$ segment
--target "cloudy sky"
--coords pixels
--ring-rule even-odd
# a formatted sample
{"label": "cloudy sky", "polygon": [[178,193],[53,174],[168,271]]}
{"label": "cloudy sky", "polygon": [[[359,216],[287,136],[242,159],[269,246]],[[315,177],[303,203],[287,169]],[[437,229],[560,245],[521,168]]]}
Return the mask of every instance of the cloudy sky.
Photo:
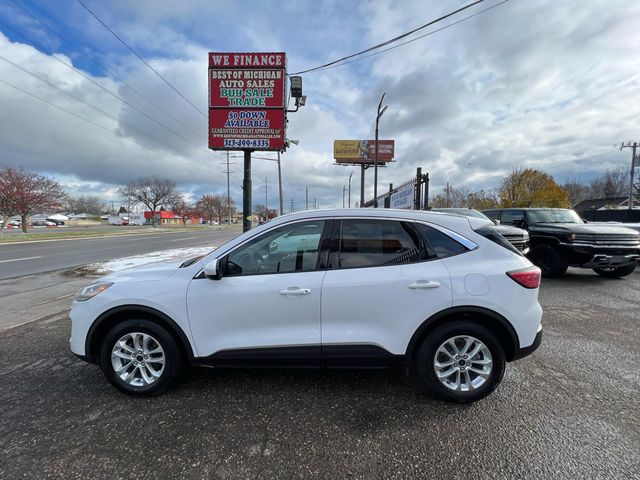
{"label": "cloudy sky", "polygon": [[[489,0],[404,40],[417,40],[360,61],[302,76],[308,105],[289,117],[288,137],[301,141],[282,156],[285,207],[303,208],[306,186],[322,208],[342,206],[342,188],[353,169],[352,199],[358,200],[359,170],[333,165],[332,152],[333,139],[373,139],[377,102],[384,91],[388,108],[380,123],[380,137],[396,140],[396,162],[380,171],[380,186],[407,181],[419,166],[431,174],[431,193],[438,193],[446,182],[475,189],[496,187],[504,175],[516,166],[536,167],[553,174],[560,183],[571,176],[587,180],[610,168],[629,168],[629,153],[615,148],[621,141],[640,140],[640,27],[640,2],[629,0],[508,0]],[[0,0],[0,167],[14,165],[54,176],[72,195],[89,194],[118,203],[117,186],[129,179],[151,174],[174,179],[182,190],[196,199],[204,193],[227,193],[222,153],[207,150],[206,118],[165,84],[75,0]],[[401,34],[470,2],[454,1],[339,1],[83,0],[92,11],[203,112],[207,106],[207,51],[286,51],[289,73],[315,67]],[[269,207],[277,207],[277,163],[254,159],[254,203],[264,203],[267,178]],[[231,194],[241,204],[242,158],[232,158]],[[474,14],[478,15],[423,38],[415,38]],[[366,198],[371,199],[373,174],[367,171]]]}

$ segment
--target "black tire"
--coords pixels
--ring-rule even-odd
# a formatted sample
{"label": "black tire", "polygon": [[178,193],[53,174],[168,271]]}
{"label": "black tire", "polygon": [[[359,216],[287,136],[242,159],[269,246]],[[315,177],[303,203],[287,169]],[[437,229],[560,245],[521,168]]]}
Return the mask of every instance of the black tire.
{"label": "black tire", "polygon": [[543,276],[551,278],[561,277],[566,271],[568,267],[568,260],[564,257],[552,247],[548,245],[538,245],[532,248],[528,256],[533,263],[540,268]]}
{"label": "black tire", "polygon": [[611,278],[617,278],[627,276],[634,272],[636,268],[637,264],[634,263],[623,267],[613,268],[593,268],[594,272],[604,277]]}
{"label": "black tire", "polygon": [[[479,400],[490,394],[500,383],[504,374],[506,360],[503,348],[494,335],[484,327],[471,321],[455,321],[440,326],[428,333],[414,356],[414,364],[416,376],[420,384],[428,393],[445,400],[460,403],[467,403]],[[474,390],[465,391],[453,390],[442,383],[437,377],[434,365],[438,349],[447,340],[459,336],[468,336],[473,337],[483,343],[490,353],[492,362],[491,372],[484,383]]]}
{"label": "black tire", "polygon": [[[100,367],[107,378],[116,388],[125,393],[137,396],[149,396],[158,395],[166,391],[178,379],[182,366],[182,356],[175,339],[163,327],[152,321],[144,319],[134,319],[121,322],[114,326],[105,337],[102,344],[100,356]],[[154,377],[150,373],[153,367],[155,372],[160,371],[160,375],[151,383],[147,384],[142,377],[141,367],[138,367],[137,373],[133,375],[132,382],[139,378],[141,385],[133,385],[123,380],[116,372],[112,360],[112,352],[115,345],[122,337],[134,333],[141,333],[153,337],[149,342],[150,347],[155,349],[160,346],[164,355],[164,366],[160,369],[160,364],[152,363],[145,371],[148,377]],[[135,368],[129,367],[128,372]]]}

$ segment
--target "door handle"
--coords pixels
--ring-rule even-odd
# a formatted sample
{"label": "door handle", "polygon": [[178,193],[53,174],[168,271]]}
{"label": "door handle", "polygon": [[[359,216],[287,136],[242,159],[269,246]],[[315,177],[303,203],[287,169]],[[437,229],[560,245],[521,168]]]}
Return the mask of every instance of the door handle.
{"label": "door handle", "polygon": [[307,288],[291,287],[288,288],[280,291],[279,293],[283,295],[291,296],[300,295],[305,295],[310,293],[311,289]]}
{"label": "door handle", "polygon": [[435,281],[418,280],[418,281],[409,284],[408,287],[411,289],[425,289],[438,288],[440,285],[440,283]]}

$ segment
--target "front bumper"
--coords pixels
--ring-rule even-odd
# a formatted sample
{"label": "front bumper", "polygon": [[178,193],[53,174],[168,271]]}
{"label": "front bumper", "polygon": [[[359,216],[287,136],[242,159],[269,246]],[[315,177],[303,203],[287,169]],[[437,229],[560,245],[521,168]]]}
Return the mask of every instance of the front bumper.
{"label": "front bumper", "polygon": [[520,348],[515,351],[512,361],[520,359],[529,355],[535,351],[540,345],[542,341],[543,330],[541,328],[537,333],[533,343],[529,346]]}
{"label": "front bumper", "polygon": [[570,266],[577,266],[585,268],[612,267],[621,267],[640,261],[640,246],[608,245],[596,245],[573,243],[559,243],[560,252],[568,259]]}

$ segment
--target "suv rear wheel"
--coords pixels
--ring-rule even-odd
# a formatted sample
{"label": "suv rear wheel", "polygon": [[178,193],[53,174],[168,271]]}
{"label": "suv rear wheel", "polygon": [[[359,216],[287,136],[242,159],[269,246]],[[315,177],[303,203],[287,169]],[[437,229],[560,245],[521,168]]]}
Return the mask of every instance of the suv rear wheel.
{"label": "suv rear wheel", "polygon": [[634,272],[636,268],[636,264],[634,263],[623,267],[611,268],[593,268],[594,272],[604,277],[611,278],[617,278],[629,275]]}
{"label": "suv rear wheel", "polygon": [[550,277],[560,277],[565,273],[568,267],[568,260],[560,254],[552,247],[548,245],[537,245],[531,249],[529,256],[532,262],[541,269],[543,276]]}
{"label": "suv rear wheel", "polygon": [[151,395],[156,395],[166,391],[177,378],[181,367],[181,358],[179,349],[173,337],[161,326],[151,321],[144,319],[123,321],[111,329],[105,337],[101,350],[100,361],[100,366],[108,380],[120,390],[128,394],[144,396]]}
{"label": "suv rear wheel", "polygon": [[505,366],[505,355],[502,347],[494,335],[480,325],[473,322],[457,321],[438,327],[429,333],[418,350],[415,360],[415,368],[418,379],[425,389],[440,398],[461,403],[466,403],[478,400],[488,395],[496,388],[503,378]]}

